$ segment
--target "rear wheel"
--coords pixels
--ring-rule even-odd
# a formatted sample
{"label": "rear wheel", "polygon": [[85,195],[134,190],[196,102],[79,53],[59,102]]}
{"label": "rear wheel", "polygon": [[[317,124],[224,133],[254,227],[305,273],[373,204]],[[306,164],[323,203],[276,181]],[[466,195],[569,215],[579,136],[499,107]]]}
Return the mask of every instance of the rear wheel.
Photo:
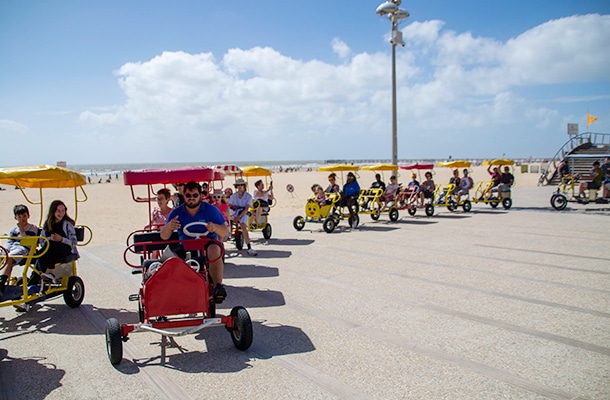
{"label": "rear wheel", "polygon": [[493,200],[489,202],[490,206],[493,208],[497,208],[497,207],[499,204],[500,203],[496,200]]}
{"label": "rear wheel", "polygon": [[105,333],[106,341],[106,346],[109,359],[112,365],[117,365],[122,361],[123,355],[122,341],[120,325],[116,318],[111,318],[106,321]]}
{"label": "rear wheel", "polygon": [[246,309],[240,306],[236,306],[231,311],[231,315],[234,319],[234,328],[230,330],[232,340],[236,348],[243,351],[247,350],[251,346],[253,338],[253,331],[251,319]]}
{"label": "rear wheel", "polygon": [[348,220],[350,227],[356,226],[356,228],[359,224],[359,218],[358,214],[354,214],[356,215],[352,217],[351,215],[348,219]]}
{"label": "rear wheel", "polygon": [[263,237],[267,240],[269,240],[271,238],[272,234],[272,228],[270,224],[268,222],[263,229]]}
{"label": "rear wheel", "polygon": [[512,206],[512,199],[510,198],[504,198],[502,201],[502,205],[504,209],[510,209]]}
{"label": "rear wheel", "polygon": [[379,205],[376,203],[375,203],[372,208],[371,219],[375,221],[377,221],[380,217],[381,211]]}
{"label": "rear wheel", "polygon": [[565,209],[568,203],[566,197],[562,195],[558,194],[553,194],[550,201],[553,208],[560,211]]}
{"label": "rear wheel", "polygon": [[426,214],[429,218],[430,217],[434,215],[434,206],[432,204],[428,204],[425,209]]}
{"label": "rear wheel", "polygon": [[465,200],[462,205],[464,212],[470,212],[472,206],[470,201],[469,200]]}
{"label": "rear wheel", "polygon": [[409,215],[414,216],[416,213],[416,208],[414,207],[412,207],[407,209]]}
{"label": "rear wheel", "polygon": [[68,280],[67,288],[63,295],[65,304],[72,308],[78,308],[84,299],[85,289],[84,284],[81,278],[77,276],[70,276]]}
{"label": "rear wheel", "polygon": [[326,233],[332,233],[334,230],[336,225],[335,220],[334,218],[330,217],[323,221],[323,228]]}
{"label": "rear wheel", "polygon": [[243,234],[240,229],[240,231],[235,232],[235,239],[234,237],[235,243],[235,247],[236,245],[237,250],[242,250],[244,245],[244,239]]}
{"label": "rear wheel", "polygon": [[297,231],[301,231],[304,228],[305,224],[305,220],[302,216],[298,216],[294,218],[293,222],[293,226]]}
{"label": "rear wheel", "polygon": [[391,208],[389,213],[389,217],[392,222],[396,222],[397,221],[399,217],[399,213],[397,209],[395,208]]}

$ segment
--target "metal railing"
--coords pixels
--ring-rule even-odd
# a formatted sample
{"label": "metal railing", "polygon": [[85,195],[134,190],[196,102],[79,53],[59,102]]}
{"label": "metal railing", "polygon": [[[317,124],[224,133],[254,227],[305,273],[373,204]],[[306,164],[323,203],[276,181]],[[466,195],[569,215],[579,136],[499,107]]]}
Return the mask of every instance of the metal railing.
{"label": "metal railing", "polygon": [[542,171],[539,179],[538,186],[548,184],[553,177],[560,161],[570,154],[574,149],[587,143],[597,146],[609,146],[605,153],[599,155],[600,158],[610,155],[610,134],[604,133],[586,132],[578,135],[571,136],[569,140],[565,143],[549,161],[546,166]]}

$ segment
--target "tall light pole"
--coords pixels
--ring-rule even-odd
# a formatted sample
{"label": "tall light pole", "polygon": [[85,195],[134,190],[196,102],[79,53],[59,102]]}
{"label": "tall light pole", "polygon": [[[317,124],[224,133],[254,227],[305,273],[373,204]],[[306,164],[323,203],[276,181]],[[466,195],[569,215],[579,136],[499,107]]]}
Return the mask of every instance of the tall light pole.
{"label": "tall light pole", "polygon": [[393,166],[398,164],[397,135],[397,113],[396,90],[396,45],[400,44],[403,48],[405,44],[402,38],[402,32],[398,30],[398,21],[407,18],[411,15],[407,11],[398,7],[401,3],[401,0],[387,0],[387,1],[379,5],[376,10],[377,14],[388,18],[392,22],[391,31],[391,35],[390,42],[392,46],[392,162]]}

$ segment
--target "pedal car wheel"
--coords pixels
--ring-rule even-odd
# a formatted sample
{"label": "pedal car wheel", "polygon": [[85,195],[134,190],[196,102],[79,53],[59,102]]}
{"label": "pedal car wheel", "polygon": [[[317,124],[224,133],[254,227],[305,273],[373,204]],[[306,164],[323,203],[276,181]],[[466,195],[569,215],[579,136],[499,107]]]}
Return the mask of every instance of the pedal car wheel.
{"label": "pedal car wheel", "polygon": [[470,201],[469,200],[465,200],[462,205],[464,212],[470,212],[472,206]]}
{"label": "pedal car wheel", "polygon": [[304,228],[305,224],[305,220],[302,216],[298,216],[294,218],[293,222],[293,226],[297,231],[301,231]]}
{"label": "pedal car wheel", "polygon": [[246,309],[240,306],[237,306],[232,309],[230,314],[234,319],[234,328],[230,331],[232,340],[236,348],[243,351],[247,350],[251,346],[253,338],[253,332],[251,319]]}
{"label": "pedal car wheel", "polygon": [[502,205],[504,209],[510,209],[512,205],[512,199],[510,198],[504,198],[502,201]]}
{"label": "pedal car wheel", "polygon": [[489,201],[491,202],[489,203],[492,208],[497,208],[497,207],[499,204],[500,203],[496,200],[491,200],[493,201]]}
{"label": "pedal car wheel", "polygon": [[263,229],[263,237],[267,240],[271,238],[272,234],[272,227],[268,222]]}
{"label": "pedal car wheel", "polygon": [[142,303],[140,298],[138,301],[138,315],[139,321],[140,323],[144,323],[145,315]]}
{"label": "pedal car wheel", "polygon": [[111,318],[106,321],[105,333],[106,341],[106,346],[109,359],[112,365],[116,365],[120,363],[123,357],[123,353],[121,331],[119,321],[115,318]]}
{"label": "pedal car wheel", "polygon": [[235,245],[237,249],[238,250],[242,250],[244,245],[244,239],[243,234],[241,231],[237,231],[239,232],[235,233]]}
{"label": "pedal car wheel", "polygon": [[414,208],[408,208],[407,210],[409,215],[414,216],[416,213],[416,208],[412,207]]}
{"label": "pedal car wheel", "polygon": [[214,299],[211,299],[209,302],[208,312],[206,318],[215,318],[216,316],[216,303]]}
{"label": "pedal car wheel", "polygon": [[430,217],[434,215],[434,206],[432,204],[428,204],[425,209],[426,215]]}
{"label": "pedal car wheel", "polygon": [[374,210],[372,214],[370,214],[372,220],[377,221],[380,217],[380,211],[378,208]]}
{"label": "pedal car wheel", "polygon": [[334,231],[336,224],[334,218],[330,217],[331,218],[327,218],[323,223],[323,228],[326,233],[331,233]]}
{"label": "pedal car wheel", "polygon": [[551,196],[551,204],[553,208],[560,211],[565,209],[567,205],[567,200],[563,195],[555,194]]}
{"label": "pedal car wheel", "polygon": [[399,213],[397,209],[396,208],[392,208],[389,213],[389,217],[392,222],[396,222],[397,221],[399,217]]}
{"label": "pedal car wheel", "polygon": [[85,289],[84,284],[81,278],[77,276],[71,276],[68,280],[67,288],[63,295],[65,304],[72,308],[78,308],[84,299]]}
{"label": "pedal car wheel", "polygon": [[348,221],[351,228],[354,223],[356,227],[357,226],[359,225],[359,217],[357,213],[354,217],[350,216],[348,219]]}

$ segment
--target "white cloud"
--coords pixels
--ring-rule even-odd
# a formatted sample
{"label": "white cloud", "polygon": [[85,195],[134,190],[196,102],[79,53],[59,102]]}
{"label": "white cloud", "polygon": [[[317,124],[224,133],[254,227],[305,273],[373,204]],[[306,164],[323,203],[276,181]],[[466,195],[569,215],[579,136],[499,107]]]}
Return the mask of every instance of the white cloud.
{"label": "white cloud", "polygon": [[348,57],[351,53],[351,49],[349,47],[345,42],[338,38],[334,38],[331,44],[332,44],[333,51],[342,59],[344,59]]}
{"label": "white cloud", "polygon": [[29,128],[25,125],[15,121],[3,119],[0,119],[0,132],[13,133],[21,133],[26,132]]}
{"label": "white cloud", "polygon": [[[83,112],[79,119],[92,131],[99,142],[120,132],[125,142],[135,145],[142,135],[163,144],[164,151],[174,146],[181,149],[186,159],[193,159],[203,151],[222,160],[249,159],[296,159],[356,157],[360,156],[379,157],[389,153],[372,141],[370,135],[388,131],[390,114],[390,59],[388,53],[352,54],[348,44],[335,37],[331,45],[342,60],[341,64],[291,58],[271,48],[229,49],[219,61],[210,53],[165,52],[151,60],[123,65],[116,73],[127,100],[115,109]],[[560,125],[560,113],[549,104],[537,104],[526,96],[516,94],[521,87],[591,81],[607,82],[610,77],[610,16],[586,15],[550,21],[503,43],[496,40],[443,30],[443,21],[414,22],[403,29],[407,47],[397,49],[399,126],[421,142],[404,144],[410,152],[430,150],[430,135],[441,140],[435,146],[441,151],[461,139],[472,140],[474,150],[487,151],[514,131],[516,125],[550,130]],[[202,146],[184,146],[182,140],[194,140]]]}

